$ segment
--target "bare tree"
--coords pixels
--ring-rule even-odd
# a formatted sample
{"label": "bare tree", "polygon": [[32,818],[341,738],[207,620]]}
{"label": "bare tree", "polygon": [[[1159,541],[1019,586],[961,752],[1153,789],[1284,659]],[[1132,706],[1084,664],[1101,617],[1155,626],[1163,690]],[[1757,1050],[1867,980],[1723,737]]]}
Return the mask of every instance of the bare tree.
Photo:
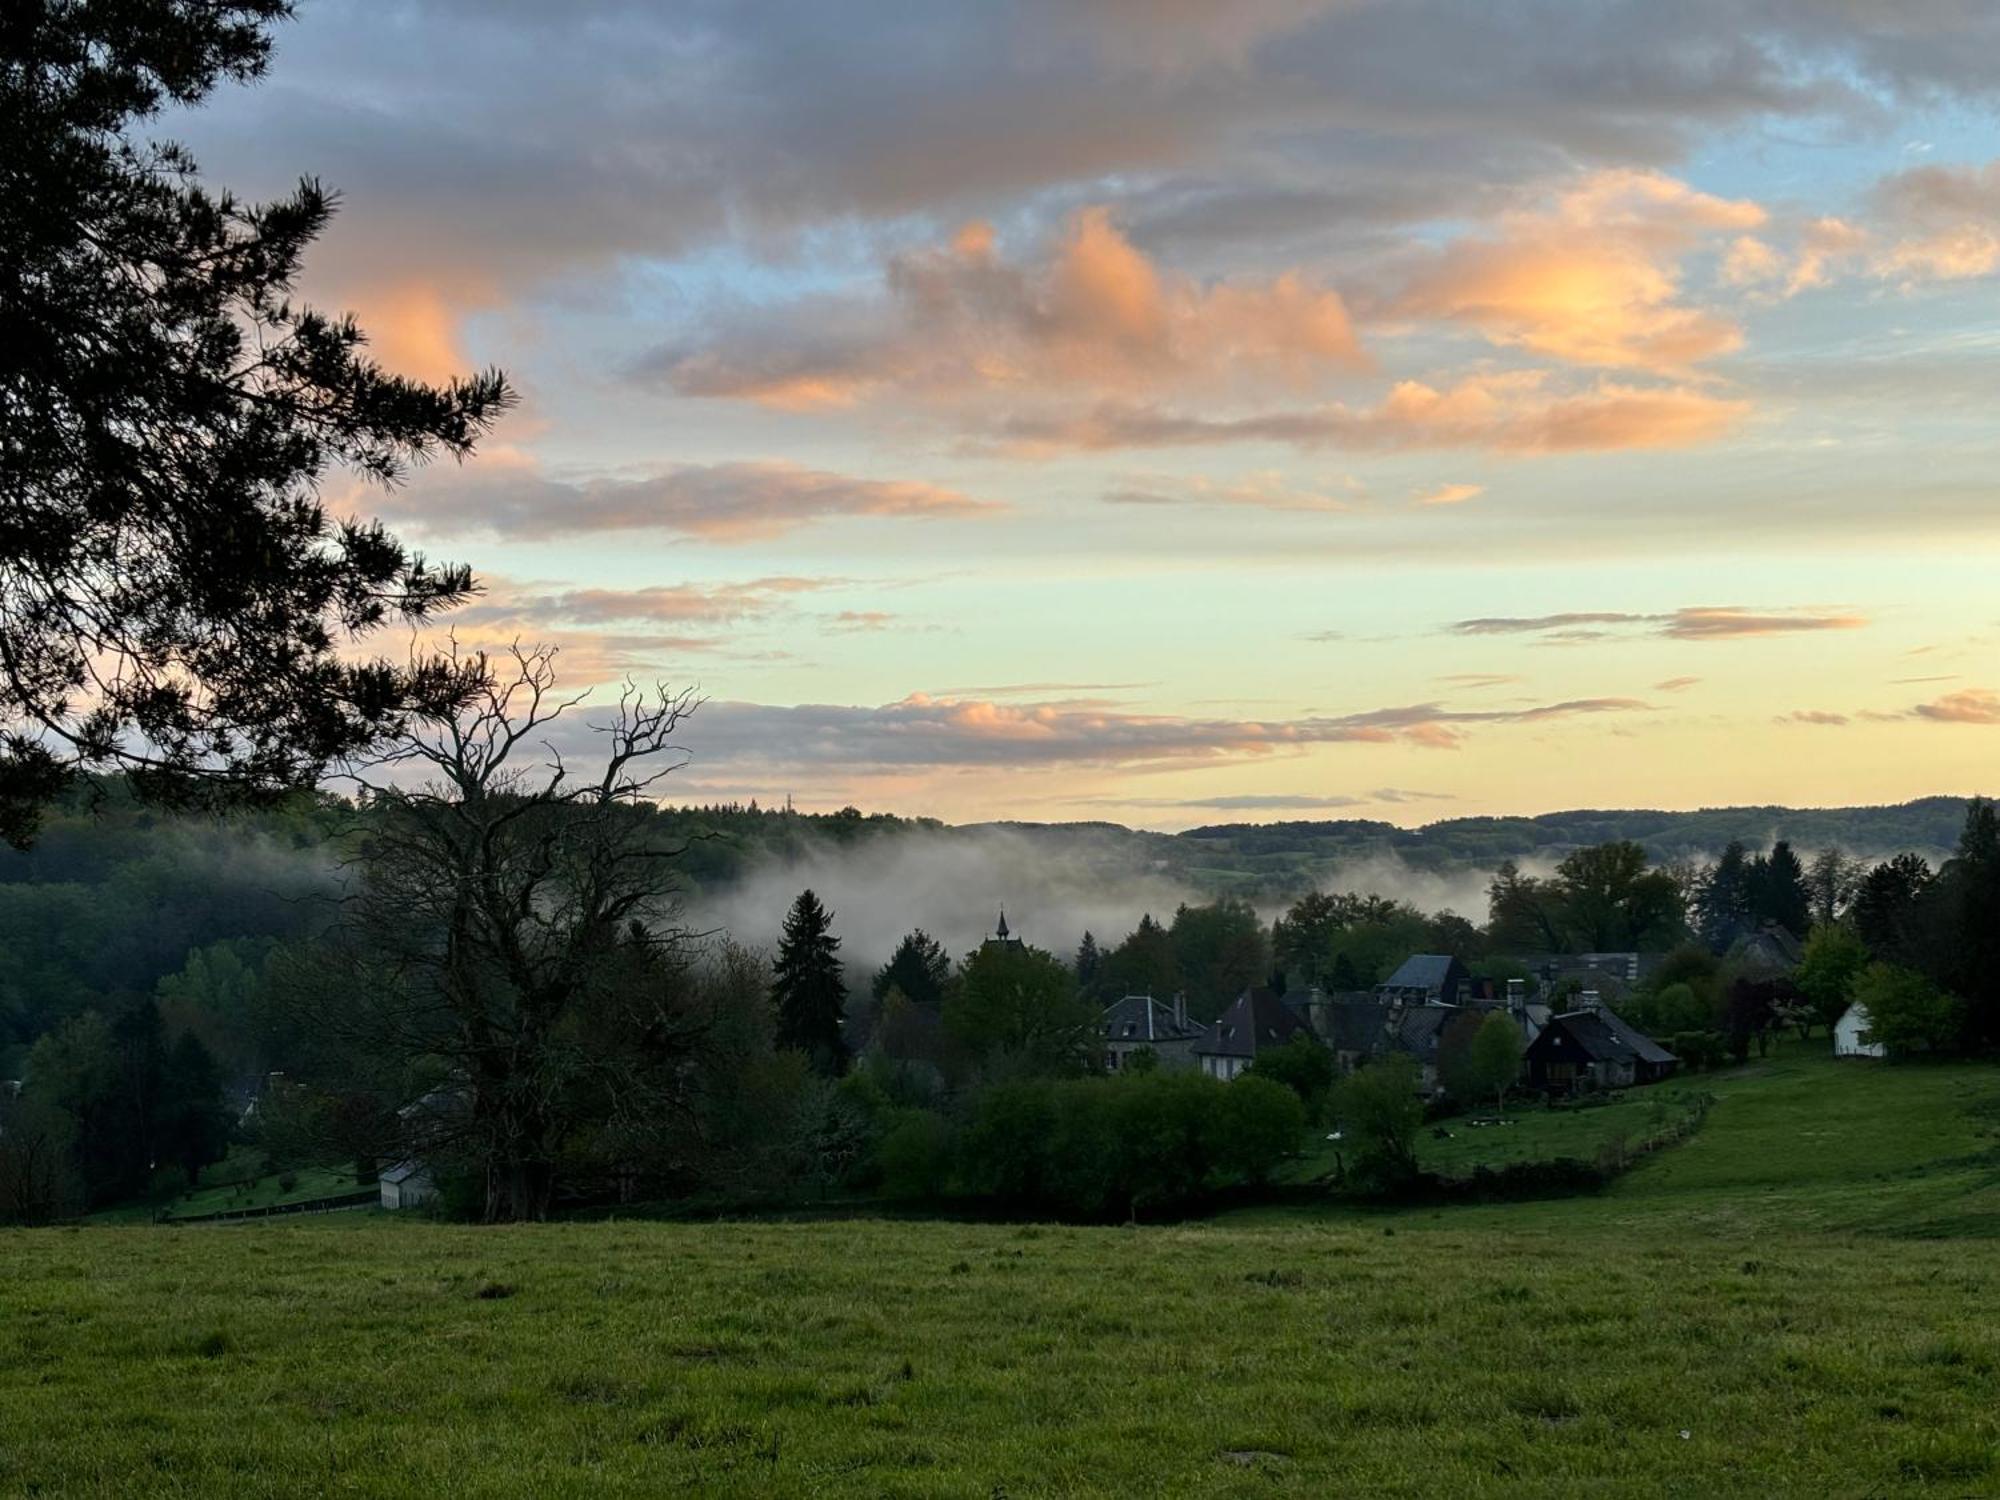
{"label": "bare tree", "polygon": [[541,1219],[550,1207],[563,1154],[586,1129],[601,1132],[641,1104],[645,1076],[686,1041],[692,1023],[674,1007],[671,958],[681,941],[673,862],[681,847],[661,837],[650,805],[653,788],[686,759],[673,737],[697,703],[690,691],[626,689],[609,721],[596,725],[591,774],[579,775],[550,740],[554,723],[583,700],[555,693],[554,649],[515,649],[461,714],[422,720],[380,759],[351,773],[366,805],[352,883],[330,955],[298,989],[317,998],[318,1018],[393,1076],[428,1079],[430,1086],[399,1112],[395,1150],[432,1159],[457,1157],[484,1172],[486,1220]]}

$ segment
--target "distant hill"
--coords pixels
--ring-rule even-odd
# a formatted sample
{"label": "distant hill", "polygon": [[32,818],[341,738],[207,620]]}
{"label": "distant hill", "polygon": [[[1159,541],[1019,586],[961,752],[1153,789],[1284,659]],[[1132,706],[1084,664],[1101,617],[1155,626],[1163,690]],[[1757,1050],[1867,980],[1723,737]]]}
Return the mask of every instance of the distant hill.
{"label": "distant hill", "polygon": [[1967,802],[1962,797],[1930,797],[1898,805],[1809,809],[1763,806],[1695,810],[1574,810],[1523,817],[1469,817],[1443,820],[1414,828],[1358,819],[1209,825],[1170,835],[1103,823],[1052,824],[1000,823],[929,829],[943,837],[976,837],[986,830],[1003,830],[1071,858],[1080,844],[1090,851],[1093,865],[1177,876],[1198,889],[1257,897],[1281,896],[1319,883],[1343,868],[1391,859],[1415,871],[1441,875],[1490,870],[1503,861],[1550,862],[1577,848],[1617,840],[1638,841],[1656,860],[1711,858],[1733,839],[1759,851],[1782,837],[1807,852],[1833,844],[1856,856],[1875,857],[1912,850],[1937,861],[1955,847]]}

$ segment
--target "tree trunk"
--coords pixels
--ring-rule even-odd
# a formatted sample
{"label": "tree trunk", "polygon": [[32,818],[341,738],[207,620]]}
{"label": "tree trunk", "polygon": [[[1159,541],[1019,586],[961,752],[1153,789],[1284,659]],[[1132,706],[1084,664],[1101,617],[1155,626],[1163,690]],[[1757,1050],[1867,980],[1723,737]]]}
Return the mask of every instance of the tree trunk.
{"label": "tree trunk", "polygon": [[512,1222],[534,1222],[546,1219],[552,1199],[553,1171],[549,1162],[514,1155],[495,1159],[489,1166],[484,1220],[489,1223]]}

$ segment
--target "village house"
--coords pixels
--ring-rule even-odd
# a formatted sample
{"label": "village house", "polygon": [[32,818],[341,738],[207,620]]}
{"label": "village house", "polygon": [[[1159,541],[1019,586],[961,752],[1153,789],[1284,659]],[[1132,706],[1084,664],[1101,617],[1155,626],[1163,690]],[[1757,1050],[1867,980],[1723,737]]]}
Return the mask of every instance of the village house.
{"label": "village house", "polygon": [[1526,1082],[1531,1089],[1565,1095],[1584,1087],[1613,1088],[1656,1082],[1673,1074],[1680,1060],[1604,1006],[1596,991],[1586,991],[1578,1009],[1551,1017],[1522,1056]]}
{"label": "village house", "polygon": [[1172,1002],[1163,1002],[1149,995],[1127,995],[1105,1009],[1101,1019],[1105,1069],[1110,1072],[1123,1071],[1134,1054],[1147,1049],[1157,1055],[1162,1068],[1190,1068],[1195,1066],[1194,1048],[1205,1029],[1188,1018],[1184,995],[1176,995]]}
{"label": "village house", "polygon": [[1439,1058],[1442,1039],[1452,1020],[1462,1013],[1463,1007],[1450,1004],[1405,1004],[1391,1001],[1381,1053],[1401,1052],[1413,1058],[1420,1068],[1420,1090],[1427,1096],[1440,1092]]}
{"label": "village house", "polygon": [[1197,1065],[1205,1075],[1231,1081],[1247,1069],[1260,1053],[1281,1048],[1299,1034],[1317,1040],[1303,1016],[1267,988],[1254,988],[1245,992],[1194,1042],[1191,1049]]}
{"label": "village house", "polygon": [[1406,959],[1375,991],[1381,999],[1413,1005],[1455,1005],[1471,989],[1471,976],[1464,964],[1455,957],[1438,954],[1415,954]]}
{"label": "village house", "polygon": [[1859,1057],[1880,1059],[1888,1056],[1886,1046],[1874,1038],[1871,1018],[1865,1005],[1858,1002],[1848,1005],[1837,1020],[1833,1029],[1834,1053],[1836,1057]]}

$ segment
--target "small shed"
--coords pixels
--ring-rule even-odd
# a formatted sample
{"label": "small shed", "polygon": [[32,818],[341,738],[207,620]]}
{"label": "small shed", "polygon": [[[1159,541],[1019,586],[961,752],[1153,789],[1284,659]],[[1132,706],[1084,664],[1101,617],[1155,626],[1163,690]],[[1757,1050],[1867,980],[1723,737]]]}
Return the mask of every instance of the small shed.
{"label": "small shed", "polygon": [[1887,1056],[1887,1047],[1873,1036],[1871,1018],[1865,1006],[1857,1002],[1849,1006],[1837,1020],[1833,1029],[1834,1052],[1837,1057],[1864,1057],[1881,1059]]}
{"label": "small shed", "polygon": [[390,1211],[422,1206],[434,1200],[437,1194],[435,1182],[426,1163],[406,1160],[386,1168],[379,1173],[380,1206]]}

